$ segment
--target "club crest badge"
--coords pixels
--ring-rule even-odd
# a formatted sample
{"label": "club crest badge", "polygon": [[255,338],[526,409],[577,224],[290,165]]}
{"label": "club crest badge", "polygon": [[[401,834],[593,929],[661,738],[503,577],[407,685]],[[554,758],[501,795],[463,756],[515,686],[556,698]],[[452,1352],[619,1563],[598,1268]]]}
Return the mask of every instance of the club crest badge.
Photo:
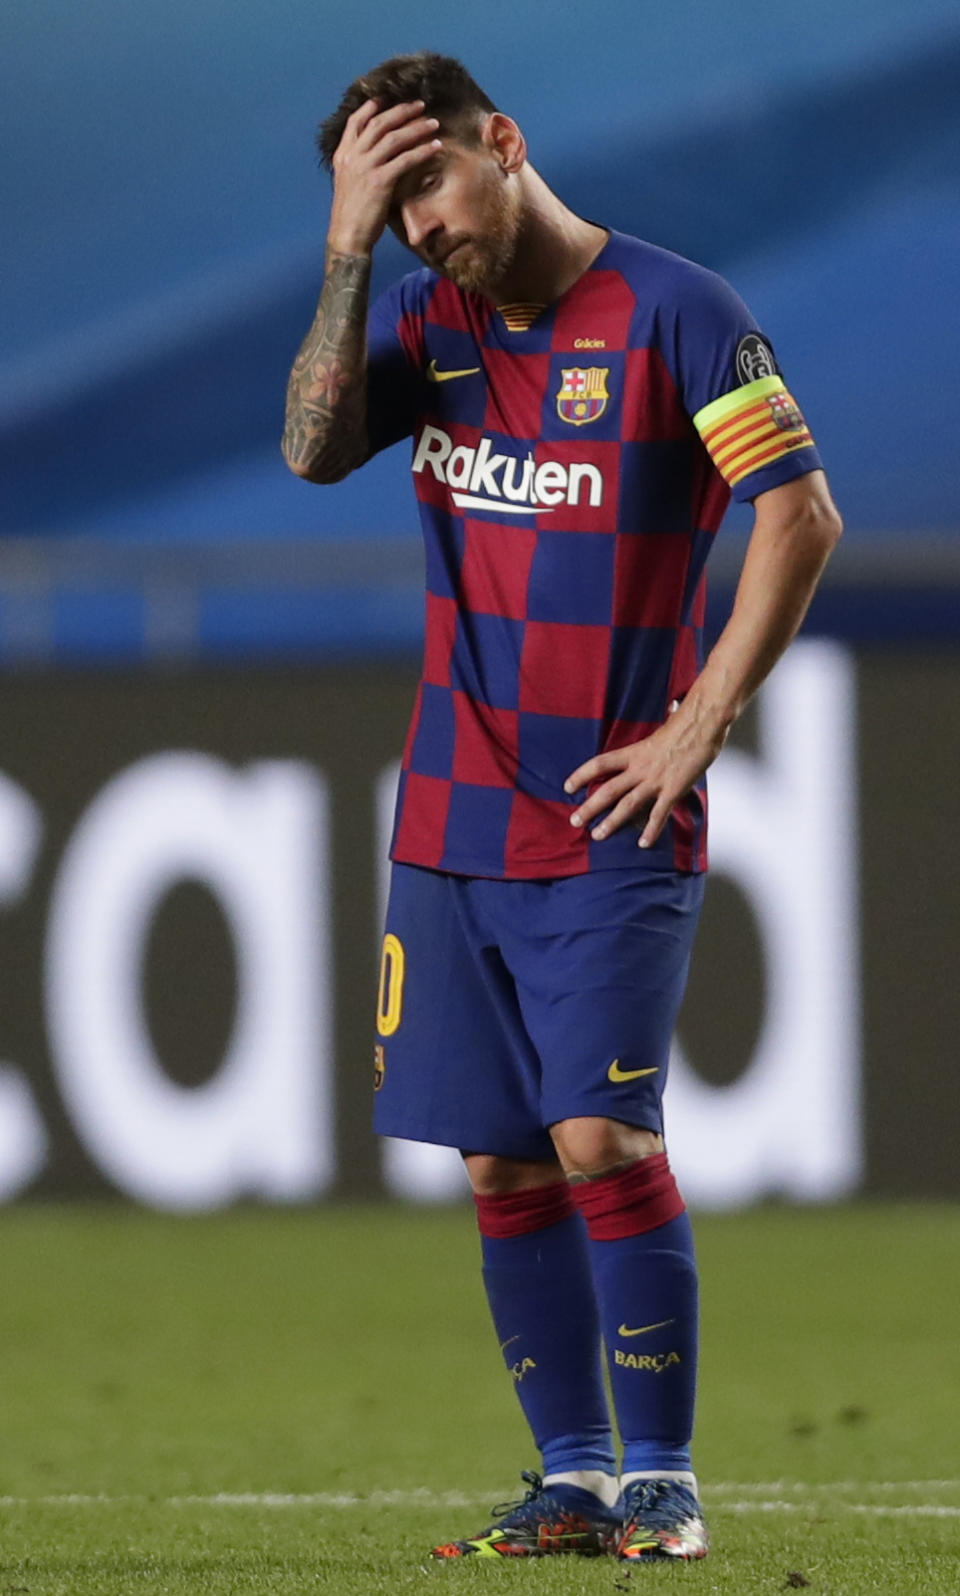
{"label": "club crest badge", "polygon": [[597,419],[604,413],[610,396],[606,385],[610,368],[593,367],[585,368],[562,368],[562,384],[556,396],[557,410],[561,420],[575,426],[584,425]]}
{"label": "club crest badge", "polygon": [[767,402],[777,428],[782,431],[791,431],[803,429],[805,425],[804,418],[792,397],[787,393],[780,393],[769,396]]}

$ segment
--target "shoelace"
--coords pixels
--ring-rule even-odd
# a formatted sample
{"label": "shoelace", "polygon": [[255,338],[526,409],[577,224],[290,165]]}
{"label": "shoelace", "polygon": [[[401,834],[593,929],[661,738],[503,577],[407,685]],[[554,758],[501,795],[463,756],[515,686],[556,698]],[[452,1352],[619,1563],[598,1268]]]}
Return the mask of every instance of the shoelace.
{"label": "shoelace", "polygon": [[544,1489],[542,1477],[532,1471],[521,1471],[521,1479],[531,1487],[521,1500],[499,1504],[495,1506],[491,1510],[493,1517],[500,1518],[519,1512],[536,1501]]}
{"label": "shoelace", "polygon": [[651,1480],[636,1482],[630,1487],[628,1521],[633,1521],[642,1517],[645,1523],[654,1528],[671,1527],[675,1519],[676,1507],[695,1513],[699,1509],[696,1500],[689,1488],[679,1482]]}

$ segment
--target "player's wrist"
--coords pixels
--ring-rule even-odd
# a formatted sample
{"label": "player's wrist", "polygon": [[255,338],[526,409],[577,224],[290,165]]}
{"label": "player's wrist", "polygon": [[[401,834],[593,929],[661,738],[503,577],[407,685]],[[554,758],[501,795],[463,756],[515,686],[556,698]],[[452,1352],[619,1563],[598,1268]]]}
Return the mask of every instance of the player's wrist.
{"label": "player's wrist", "polygon": [[370,258],[374,247],[383,230],[384,223],[381,217],[366,212],[364,207],[339,201],[335,195],[328,226],[327,247],[340,254],[358,258]]}
{"label": "player's wrist", "polygon": [[697,735],[706,743],[720,749],[743,707],[743,700],[733,683],[710,681],[706,668],[683,701],[677,716],[678,721],[695,728]]}
{"label": "player's wrist", "polygon": [[374,241],[361,234],[347,230],[334,230],[332,227],[327,236],[326,246],[328,258],[332,255],[353,259],[371,261]]}

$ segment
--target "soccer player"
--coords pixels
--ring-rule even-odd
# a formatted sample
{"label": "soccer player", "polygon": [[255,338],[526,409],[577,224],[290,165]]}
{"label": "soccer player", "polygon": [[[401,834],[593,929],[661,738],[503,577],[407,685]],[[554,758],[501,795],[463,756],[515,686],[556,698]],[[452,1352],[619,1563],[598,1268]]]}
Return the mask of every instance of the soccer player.
{"label": "soccer player", "polygon": [[[429,53],[389,60],[352,84],[318,135],[334,184],[321,302],[290,376],[284,455],[298,476],[333,483],[407,435],[426,546],[426,634],[423,672],[403,757],[377,1021],[375,1127],[380,1133],[459,1147],[474,1189],[486,1287],[497,1337],[542,1460],[526,1495],[477,1535],[435,1548],[439,1557],[613,1552],[623,1559],[703,1557],[708,1542],[690,1455],[697,1351],[697,1282],[690,1223],[664,1151],[661,1093],[704,887],[707,772],[736,717],[797,631],[840,526],[810,432],[751,313],[720,277],[678,256],[575,215],[529,164],[524,136],[455,60]],[[754,525],[729,624],[703,660],[704,566],[731,492],[754,505]],[[368,308],[371,252],[388,226],[423,263]],[[623,1456],[617,1470],[601,1367],[604,1347]]]}

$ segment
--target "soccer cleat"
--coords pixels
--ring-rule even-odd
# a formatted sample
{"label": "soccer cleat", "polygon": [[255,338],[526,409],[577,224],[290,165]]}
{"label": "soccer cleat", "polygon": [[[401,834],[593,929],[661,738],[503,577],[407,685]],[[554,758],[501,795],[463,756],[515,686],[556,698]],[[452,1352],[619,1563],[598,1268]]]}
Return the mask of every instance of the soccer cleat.
{"label": "soccer cleat", "polygon": [[471,1539],[454,1541],[434,1548],[431,1555],[438,1560],[468,1556],[497,1557],[538,1557],[547,1555],[576,1553],[594,1557],[615,1550],[621,1530],[620,1512],[608,1508],[591,1492],[568,1485],[544,1486],[540,1475],[525,1470],[520,1476],[530,1487],[522,1501],[502,1504],[491,1509],[498,1522]]}
{"label": "soccer cleat", "polygon": [[671,1558],[689,1560],[705,1557],[708,1547],[708,1537],[699,1502],[688,1486],[673,1480],[639,1479],[629,1484],[623,1494],[623,1523],[616,1550],[620,1560],[631,1561]]}

